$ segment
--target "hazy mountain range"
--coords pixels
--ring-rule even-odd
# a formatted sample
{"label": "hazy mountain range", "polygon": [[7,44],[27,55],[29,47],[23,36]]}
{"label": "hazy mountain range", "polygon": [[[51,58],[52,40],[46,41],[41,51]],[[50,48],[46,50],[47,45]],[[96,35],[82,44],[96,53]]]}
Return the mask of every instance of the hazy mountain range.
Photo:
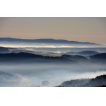
{"label": "hazy mountain range", "polygon": [[59,39],[60,40],[56,39],[26,39],[12,38],[0,38],[0,41],[5,42],[3,41],[8,42],[25,42],[38,43],[57,43],[70,44],[94,44],[99,45],[99,44],[87,42],[81,42],[75,41],[71,41]]}
{"label": "hazy mountain range", "polygon": [[[27,50],[26,48],[22,49],[12,48],[0,47],[0,53],[18,53],[22,52],[31,53],[43,53],[44,51],[43,52],[39,50],[40,51],[33,51],[35,50],[30,51],[32,50]],[[87,51],[76,52],[72,52],[60,53],[58,54],[62,54],[73,55],[91,55],[98,54],[100,53],[96,51],[86,50]],[[56,54],[58,53],[50,52],[49,52],[45,50],[45,53],[50,54]]]}
{"label": "hazy mountain range", "polygon": [[76,63],[76,62],[80,63],[81,62],[85,63],[87,62],[102,63],[102,64],[106,63],[106,53],[101,53],[94,51],[86,51],[78,52],[74,52],[67,54],[69,53],[61,54],[56,54],[42,53],[44,52],[39,53],[32,51],[25,50],[21,50],[10,48],[0,47],[0,62],[18,62],[22,63],[20,62],[24,63],[23,62],[27,63],[25,62],[29,63],[32,62],[30,63],[35,62],[42,62],[40,63],[47,62],[56,62],[54,63],[58,62],[61,63],[61,62],[65,63],[69,62],[68,63],[72,62],[70,63]]}
{"label": "hazy mountain range", "polygon": [[[67,84],[73,84],[70,86],[96,86],[100,86],[105,85],[105,83],[101,83],[103,85],[99,85],[101,80],[103,82],[102,79],[98,80],[98,84],[94,84],[96,83],[96,81],[92,82],[90,75],[94,76],[92,77],[99,75],[103,75],[104,72],[105,74],[106,66],[106,48],[101,47],[100,49],[98,45],[97,44],[97,48],[93,47],[91,45],[95,43],[85,42],[80,42],[63,40],[47,39],[34,39],[36,40],[29,39],[25,39],[5,38],[0,38],[0,41],[2,47],[0,47],[0,86],[29,86],[31,83],[31,86],[40,85],[42,81],[47,79],[52,86],[56,86],[57,84],[61,86],[68,86]],[[40,48],[32,47],[33,43],[29,48],[28,45],[32,43],[28,43],[30,42],[35,43],[48,43],[47,46],[50,43],[59,43],[56,45],[60,45],[60,43],[67,44],[78,44],[78,46],[81,44],[90,44],[91,46],[92,48],[87,47],[85,48]],[[80,76],[83,78],[88,78],[90,79],[72,80],[73,78],[80,78]],[[16,47],[14,42],[18,42],[15,44],[17,45],[23,43],[26,47],[20,45],[20,47]],[[63,81],[67,81],[67,82],[63,83],[60,85]],[[12,42],[14,43],[10,43],[11,45],[7,42]],[[27,42],[26,44],[22,42]],[[3,43],[5,46],[2,45]],[[69,81],[67,80],[71,80],[72,81]]]}
{"label": "hazy mountain range", "polygon": [[100,62],[105,63],[106,63],[106,53],[97,54],[89,56],[89,57],[78,55],[67,55],[63,54],[65,55],[55,56],[45,56],[40,54],[36,54],[30,53],[21,52],[19,53],[0,53],[0,62],[8,62],[6,61],[13,62],[21,62],[19,63],[24,62],[26,63],[27,61],[28,63],[33,62],[62,62],[64,63],[69,62],[67,63],[72,62],[70,63],[75,62],[80,62],[78,63],[83,62],[83,63],[90,62],[95,62],[95,63],[97,62],[102,63]]}

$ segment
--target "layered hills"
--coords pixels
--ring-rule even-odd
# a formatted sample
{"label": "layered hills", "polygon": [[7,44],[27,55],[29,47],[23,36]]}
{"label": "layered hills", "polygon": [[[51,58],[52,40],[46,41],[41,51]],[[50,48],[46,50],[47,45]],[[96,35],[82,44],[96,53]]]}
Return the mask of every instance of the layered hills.
{"label": "layered hills", "polygon": [[89,57],[78,55],[65,55],[67,54],[56,56],[57,55],[53,56],[47,55],[45,56],[40,54],[36,54],[30,53],[21,52],[19,53],[0,53],[0,62],[7,61],[11,61],[9,62],[13,61],[14,61],[14,62],[18,60],[18,61],[22,61],[26,60],[26,62],[29,58],[30,60],[29,62],[33,61],[34,63],[34,61],[37,62],[38,60],[42,62],[43,60],[43,62],[46,61],[53,61],[68,62],[103,62],[101,61],[106,62],[106,53],[102,53],[89,56]]}

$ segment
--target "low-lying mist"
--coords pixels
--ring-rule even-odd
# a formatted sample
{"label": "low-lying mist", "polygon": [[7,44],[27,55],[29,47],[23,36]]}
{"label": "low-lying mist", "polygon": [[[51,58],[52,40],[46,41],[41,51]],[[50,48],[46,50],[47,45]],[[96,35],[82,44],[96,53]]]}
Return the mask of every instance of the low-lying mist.
{"label": "low-lying mist", "polygon": [[53,86],[60,85],[62,82],[73,79],[88,78],[93,78],[97,76],[97,75],[101,75],[106,74],[106,60],[105,62],[106,56],[106,50],[105,46],[104,48],[97,47],[99,48],[40,48],[32,47],[12,48],[7,48],[1,47],[0,52],[0,86],[42,86],[42,81],[47,81],[45,82],[49,84],[44,86]]}
{"label": "low-lying mist", "polygon": [[[17,83],[13,84],[13,83],[7,86],[42,86],[42,81],[49,81],[49,85],[47,86],[54,86],[58,85],[64,81],[71,80],[71,79],[86,78],[93,78],[97,76],[97,75],[101,75],[106,74],[106,66],[102,64],[89,63],[85,64],[80,63],[72,64],[69,63],[65,64],[59,63],[61,64],[53,63],[55,64],[49,63],[29,63],[27,64],[21,63],[15,64],[17,63],[0,63],[0,71],[7,73],[9,73],[19,78],[16,80],[20,80]],[[5,81],[7,80],[7,81],[9,80],[4,77]],[[2,76],[3,79],[3,77],[1,74],[0,77]],[[1,85],[2,87],[2,84]]]}

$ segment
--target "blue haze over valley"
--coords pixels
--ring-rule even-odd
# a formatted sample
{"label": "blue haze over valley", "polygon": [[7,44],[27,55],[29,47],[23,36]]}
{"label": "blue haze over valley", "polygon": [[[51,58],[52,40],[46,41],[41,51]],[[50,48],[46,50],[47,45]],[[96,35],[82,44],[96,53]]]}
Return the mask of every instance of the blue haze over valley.
{"label": "blue haze over valley", "polygon": [[[92,78],[94,78],[98,76],[106,74],[106,46],[104,45],[88,42],[69,41],[60,39],[61,40],[53,39],[27,39],[7,38],[0,38],[0,86],[23,86],[30,87],[49,86],[53,86],[51,87],[58,86],[66,86],[66,84],[62,83],[66,81],[71,81],[67,86],[89,86],[87,85],[83,85],[90,82]],[[76,81],[74,85],[70,84],[74,79]],[[99,82],[98,85],[94,85],[99,87]],[[42,85],[42,82],[46,82],[44,83]],[[81,81],[83,82],[79,82],[79,80]]]}

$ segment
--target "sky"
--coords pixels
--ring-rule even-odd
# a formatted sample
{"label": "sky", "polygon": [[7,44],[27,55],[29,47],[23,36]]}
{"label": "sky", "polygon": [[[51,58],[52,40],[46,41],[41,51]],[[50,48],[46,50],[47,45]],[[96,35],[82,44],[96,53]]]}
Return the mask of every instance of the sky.
{"label": "sky", "polygon": [[101,44],[105,44],[106,46],[106,18],[104,17],[75,17],[77,18],[71,17],[35,17],[0,17],[0,37],[10,37],[14,38],[29,39],[33,39],[48,38],[59,39],[63,39],[71,41],[89,42]]}

